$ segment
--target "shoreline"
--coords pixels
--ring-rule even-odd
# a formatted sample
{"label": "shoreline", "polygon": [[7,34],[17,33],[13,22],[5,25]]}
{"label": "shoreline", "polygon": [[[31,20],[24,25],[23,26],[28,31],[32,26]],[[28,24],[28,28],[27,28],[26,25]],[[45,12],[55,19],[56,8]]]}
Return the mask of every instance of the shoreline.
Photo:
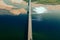
{"label": "shoreline", "polygon": [[49,10],[60,10],[60,5],[50,5],[40,4],[32,3],[32,5],[31,3],[32,7],[39,7],[40,6],[45,7]]}

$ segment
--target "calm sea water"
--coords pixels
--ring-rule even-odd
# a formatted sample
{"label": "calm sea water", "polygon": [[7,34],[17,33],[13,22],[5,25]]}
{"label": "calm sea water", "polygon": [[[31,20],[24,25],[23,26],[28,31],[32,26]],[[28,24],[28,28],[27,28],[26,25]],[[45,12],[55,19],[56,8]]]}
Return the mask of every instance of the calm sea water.
{"label": "calm sea water", "polygon": [[[18,16],[6,15],[0,15],[0,40],[26,40],[27,39],[27,35],[28,21],[28,15],[24,15],[22,14]],[[58,14],[45,14],[43,15],[39,16],[41,15],[36,15],[34,18],[34,15],[32,19],[36,19],[36,17],[38,17],[42,19],[43,20],[37,21],[39,20],[32,20],[32,26],[33,36],[33,40],[60,40],[60,17],[59,19],[60,15]]]}
{"label": "calm sea water", "polygon": [[[32,15],[32,19],[36,19],[34,20],[32,20],[32,26],[33,36],[33,40],[60,40],[60,13],[49,13],[47,14],[42,14],[44,15],[38,14],[34,14]],[[39,22],[37,18],[42,18],[41,19]],[[39,16],[40,17],[38,17],[38,16]]]}
{"label": "calm sea water", "polygon": [[26,14],[24,15],[22,14],[17,16],[7,15],[0,15],[0,40],[26,40],[27,38],[27,31],[28,21],[27,23],[28,19],[27,20],[28,16],[27,18],[28,15]]}

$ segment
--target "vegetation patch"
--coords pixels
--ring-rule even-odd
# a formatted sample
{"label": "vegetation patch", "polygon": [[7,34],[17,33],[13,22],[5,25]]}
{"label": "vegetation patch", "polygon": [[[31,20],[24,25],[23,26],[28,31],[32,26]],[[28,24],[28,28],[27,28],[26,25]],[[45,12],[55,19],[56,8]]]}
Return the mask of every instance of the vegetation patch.
{"label": "vegetation patch", "polygon": [[[52,5],[50,4],[55,5],[60,4],[60,0],[32,0],[30,1],[42,4],[49,4]],[[28,0],[24,0],[27,2],[28,2]]]}

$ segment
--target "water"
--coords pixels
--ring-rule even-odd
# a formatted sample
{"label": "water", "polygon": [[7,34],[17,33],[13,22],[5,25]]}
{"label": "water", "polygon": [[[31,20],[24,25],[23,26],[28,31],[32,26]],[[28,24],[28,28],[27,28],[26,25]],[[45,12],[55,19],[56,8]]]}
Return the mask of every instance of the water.
{"label": "water", "polygon": [[[32,20],[32,26],[33,36],[33,40],[60,40],[59,36],[60,38],[60,13],[56,12],[58,13],[52,13],[40,14],[34,14],[32,15],[32,19],[36,19],[36,20]],[[40,15],[42,16],[38,17],[38,18],[42,17],[41,19],[43,19],[41,21],[37,21],[37,19],[36,17],[39,16]]]}
{"label": "water", "polygon": [[0,40],[26,40],[27,38],[27,32],[28,22],[28,18],[27,20],[28,17],[27,16],[29,15],[25,14],[26,15],[22,14],[17,16],[9,15],[0,15]]}
{"label": "water", "polygon": [[16,7],[18,9],[23,8],[27,9],[28,6],[23,4],[15,4],[10,1],[12,0],[3,0],[4,3],[8,5]]}

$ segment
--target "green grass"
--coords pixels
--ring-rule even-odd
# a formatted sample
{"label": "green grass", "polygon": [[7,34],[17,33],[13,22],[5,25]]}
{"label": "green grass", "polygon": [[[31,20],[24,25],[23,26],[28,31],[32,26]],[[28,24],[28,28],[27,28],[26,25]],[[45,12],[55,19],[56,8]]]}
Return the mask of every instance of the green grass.
{"label": "green grass", "polygon": [[[52,4],[53,5],[60,4],[60,0],[32,0],[32,2],[34,2],[42,4]],[[27,1],[28,3],[28,0],[24,0]]]}

